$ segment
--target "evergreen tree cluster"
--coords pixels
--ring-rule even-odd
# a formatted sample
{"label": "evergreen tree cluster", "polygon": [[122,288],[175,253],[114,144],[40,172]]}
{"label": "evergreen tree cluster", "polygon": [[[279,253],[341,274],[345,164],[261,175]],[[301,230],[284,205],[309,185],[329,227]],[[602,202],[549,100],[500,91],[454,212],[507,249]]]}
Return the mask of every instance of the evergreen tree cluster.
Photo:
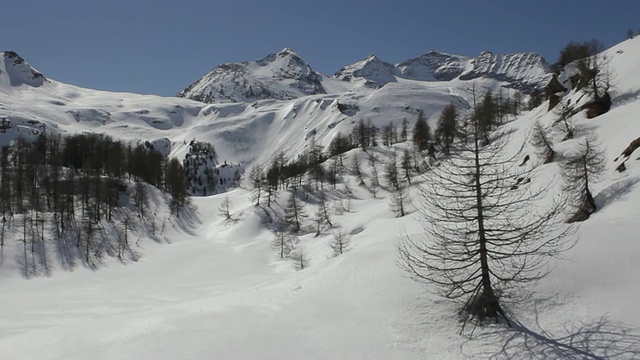
{"label": "evergreen tree cluster", "polygon": [[[98,240],[106,226],[114,227],[125,239],[135,223],[148,216],[148,185],[154,186],[172,195],[171,210],[177,214],[187,201],[186,184],[183,168],[176,159],[169,160],[154,149],[143,144],[135,146],[116,141],[107,136],[94,134],[80,134],[67,137],[55,136],[43,133],[33,143],[20,138],[0,150],[0,210],[2,214],[2,245],[4,245],[5,232],[20,236],[24,246],[24,266],[36,262],[27,260],[27,243],[31,244],[31,254],[35,254],[37,246],[43,247],[46,239],[69,244],[71,237],[77,249],[83,248],[83,260],[88,263],[105,251],[109,253],[115,248],[118,256],[122,256],[129,243],[122,239],[115,239],[115,245],[108,239]],[[19,227],[23,230],[18,234],[15,227]],[[136,213],[138,220],[133,219]]]}

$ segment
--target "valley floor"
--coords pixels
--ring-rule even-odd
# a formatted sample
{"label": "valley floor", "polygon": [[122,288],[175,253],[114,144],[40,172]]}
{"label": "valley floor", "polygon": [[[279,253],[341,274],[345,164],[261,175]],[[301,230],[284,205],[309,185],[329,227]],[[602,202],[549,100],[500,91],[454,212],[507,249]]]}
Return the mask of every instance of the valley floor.
{"label": "valley floor", "polygon": [[458,335],[459,327],[453,305],[425,292],[419,285],[408,279],[395,264],[397,234],[421,232],[416,222],[417,213],[397,220],[380,202],[386,200],[361,197],[352,204],[353,209],[335,220],[351,226],[344,229],[352,234],[353,250],[335,258],[330,256],[330,232],[317,238],[310,234],[300,237],[311,260],[310,267],[295,273],[289,261],[280,261],[269,245],[272,235],[267,231],[244,190],[230,192],[239,222],[224,222],[216,212],[223,195],[194,199],[202,221],[193,234],[169,236],[170,244],[142,243],[144,257],[138,262],[124,265],[112,261],[96,272],[81,267],[71,272],[56,270],[53,276],[26,280],[16,276],[3,276],[0,300],[0,351],[2,359],[337,359],[442,359],[477,358],[595,358],[628,359],[640,357],[640,312],[635,301],[640,296],[638,246],[629,238],[637,237],[638,227],[622,219],[608,219],[605,211],[582,229],[580,243],[571,251],[569,262],[561,262],[553,275],[542,283],[530,299],[509,307],[523,327],[511,331],[500,325],[476,330],[473,340]]}

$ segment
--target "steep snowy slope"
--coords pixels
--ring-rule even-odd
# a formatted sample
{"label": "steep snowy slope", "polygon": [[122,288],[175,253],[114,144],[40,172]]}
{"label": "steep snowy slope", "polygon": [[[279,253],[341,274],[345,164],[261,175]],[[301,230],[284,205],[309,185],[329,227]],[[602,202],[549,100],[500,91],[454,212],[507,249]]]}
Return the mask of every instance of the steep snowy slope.
{"label": "steep snowy slope", "polygon": [[41,73],[34,69],[17,54],[11,51],[1,53],[0,59],[0,91],[6,91],[14,87],[19,87],[23,85],[34,87],[42,86],[46,80]]}
{"label": "steep snowy slope", "polygon": [[462,80],[469,80],[481,78],[488,78],[500,81],[506,82],[508,87],[520,90],[527,93],[535,88],[539,89],[548,83],[551,78],[548,64],[540,55],[533,53],[516,53],[512,54],[498,55],[485,51],[475,58],[470,60],[470,66],[458,77]]}
{"label": "steep snowy slope", "polygon": [[277,53],[271,54],[260,60],[247,62],[221,64],[177,95],[178,96],[208,103],[239,102],[252,102],[257,100],[272,99],[287,100],[303,96],[326,93],[322,84],[323,76],[315,71],[291,49],[284,49]]}
{"label": "steep snowy slope", "polygon": [[465,70],[469,61],[469,58],[443,53],[438,51],[432,50],[427,53],[417,58],[406,60],[396,65],[400,72],[402,77],[416,80],[427,81],[449,81],[454,79],[461,75]]}

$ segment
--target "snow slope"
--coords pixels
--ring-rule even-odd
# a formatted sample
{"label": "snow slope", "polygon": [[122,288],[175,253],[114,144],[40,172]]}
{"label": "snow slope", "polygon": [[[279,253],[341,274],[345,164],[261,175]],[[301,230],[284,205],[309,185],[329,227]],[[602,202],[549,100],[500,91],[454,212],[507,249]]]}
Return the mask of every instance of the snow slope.
{"label": "snow slope", "polygon": [[[170,231],[167,244],[140,242],[141,261],[125,265],[113,261],[97,272],[79,267],[70,273],[55,268],[51,277],[25,280],[0,268],[0,354],[3,359],[214,359],[462,359],[466,358],[559,359],[640,359],[640,312],[636,303],[640,295],[640,248],[637,235],[640,231],[640,154],[637,150],[626,162],[627,170],[617,174],[614,160],[630,142],[640,136],[640,78],[636,77],[640,38],[621,43],[606,52],[617,75],[612,111],[593,120],[580,113],[572,119],[579,128],[594,128],[606,150],[609,167],[604,180],[593,187],[600,210],[579,228],[579,240],[549,276],[537,285],[531,297],[508,307],[522,326],[512,331],[498,325],[476,330],[473,340],[458,335],[455,307],[411,281],[395,266],[395,242],[399,234],[421,234],[415,194],[410,216],[395,218],[388,206],[389,195],[383,187],[375,199],[348,174],[343,175],[354,195],[347,201],[345,184],[327,192],[333,209],[351,208],[334,215],[334,221],[350,234],[352,250],[334,259],[327,244],[332,238],[330,230],[315,238],[312,229],[299,237],[311,264],[297,273],[288,261],[281,261],[269,246],[272,236],[265,215],[249,202],[249,192],[241,188],[228,193],[236,221],[226,222],[216,214],[224,196],[193,198],[202,220],[190,233]],[[51,81],[38,88],[23,86],[0,95],[1,113],[15,123],[36,120],[57,131],[103,131],[126,139],[168,137],[173,141],[172,156],[185,151],[181,141],[194,137],[211,140],[224,158],[265,160],[281,148],[291,157],[306,146],[310,132],[323,145],[338,131],[346,131],[360,115],[381,125],[413,116],[419,108],[432,118],[451,100],[468,108],[467,81],[427,83],[402,79],[374,91],[310,96],[288,101],[265,100],[251,104],[225,104],[207,105],[189,100],[97,92]],[[506,125],[514,130],[513,146],[523,142],[534,119],[549,125],[555,118],[543,105]],[[545,165],[536,181],[543,182],[557,174],[557,163]],[[577,131],[577,139],[558,144],[559,152],[570,152],[584,132]],[[338,108],[337,103],[358,105],[354,115],[344,115]],[[371,149],[382,160],[391,155],[391,148]],[[365,165],[365,154],[355,148],[346,157],[360,156]],[[282,193],[274,209],[286,203]],[[146,118],[163,120],[163,127]],[[307,211],[313,215],[316,206],[311,203]],[[410,144],[397,144],[397,152]],[[579,95],[568,94],[576,102]]]}

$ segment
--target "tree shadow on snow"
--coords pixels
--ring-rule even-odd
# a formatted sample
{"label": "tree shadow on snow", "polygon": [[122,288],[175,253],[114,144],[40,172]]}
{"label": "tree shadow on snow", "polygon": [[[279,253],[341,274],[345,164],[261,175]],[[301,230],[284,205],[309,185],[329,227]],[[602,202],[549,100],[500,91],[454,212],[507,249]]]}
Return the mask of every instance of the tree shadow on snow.
{"label": "tree shadow on snow", "polygon": [[614,106],[618,106],[626,104],[631,102],[639,98],[640,96],[640,89],[635,90],[620,94],[621,95],[616,96],[612,99],[612,103]]}
{"label": "tree shadow on snow", "polygon": [[512,328],[502,327],[484,332],[471,342],[479,341],[484,344],[479,348],[475,347],[476,352],[468,355],[472,358],[504,359],[640,359],[640,334],[637,329],[618,322],[610,321],[606,316],[590,321],[565,322],[560,333],[552,333],[543,329],[538,320],[538,315],[536,311],[536,322],[535,327],[528,327],[517,321],[512,321]]}
{"label": "tree shadow on snow", "polygon": [[640,183],[640,177],[634,177],[619,181],[600,191],[595,197],[596,206],[600,209],[630,193],[633,188],[635,184]]}

